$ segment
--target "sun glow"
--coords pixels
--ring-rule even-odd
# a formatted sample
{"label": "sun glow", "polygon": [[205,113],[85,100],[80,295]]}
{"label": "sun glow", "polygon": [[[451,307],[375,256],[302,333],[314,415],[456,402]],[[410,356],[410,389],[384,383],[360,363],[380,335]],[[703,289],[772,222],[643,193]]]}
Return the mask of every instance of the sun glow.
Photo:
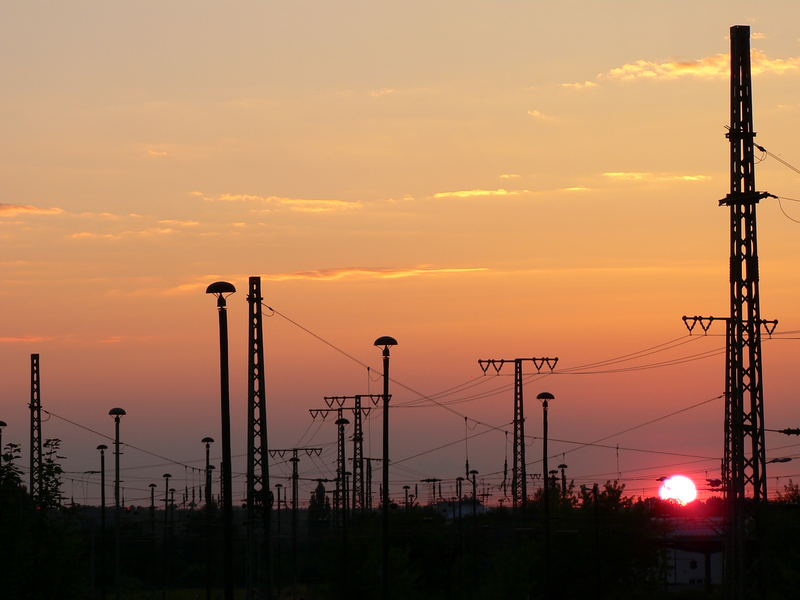
{"label": "sun glow", "polygon": [[664,480],[659,491],[659,496],[665,500],[673,500],[682,505],[685,505],[693,501],[697,498],[697,491],[695,486],[691,479],[681,475],[675,475]]}

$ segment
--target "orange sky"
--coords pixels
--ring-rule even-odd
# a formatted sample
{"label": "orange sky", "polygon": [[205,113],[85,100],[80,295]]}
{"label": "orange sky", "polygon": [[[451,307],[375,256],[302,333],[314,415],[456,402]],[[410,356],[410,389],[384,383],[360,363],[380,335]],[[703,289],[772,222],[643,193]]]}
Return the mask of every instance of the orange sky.
{"label": "orange sky", "polygon": [[[0,239],[3,243],[0,418],[9,423],[3,439],[26,443],[29,353],[42,354],[44,407],[110,433],[109,407],[127,408],[123,431],[131,442],[182,461],[201,457],[201,437],[219,437],[214,302],[202,293],[208,282],[227,278],[241,290],[230,301],[235,450],[243,453],[247,275],[263,275],[265,302],[378,369],[374,338],[387,333],[397,338],[393,375],[427,395],[479,376],[477,358],[558,355],[564,368],[633,352],[685,335],[681,315],[727,312],[727,213],[716,204],[727,192],[727,30],[732,23],[752,25],[757,141],[791,162],[800,163],[792,138],[800,123],[800,47],[795,3],[654,2],[558,3],[442,0],[438,2],[239,3],[235,10],[212,2],[18,3],[0,6],[0,65],[5,76],[0,109]],[[528,384],[528,433],[540,435],[540,410],[534,398],[543,389],[556,393],[550,433],[563,440],[590,441],[722,393],[721,356],[676,366],[632,373],[556,376]],[[278,317],[265,320],[271,446],[297,444],[323,395],[366,393],[365,370]],[[800,329],[797,223],[786,218],[775,200],[765,200],[759,210],[763,317],[781,319],[780,331]],[[722,401],[607,441],[612,445],[715,457],[721,455]],[[402,458],[464,436],[464,419],[429,403],[393,413],[393,455]],[[792,339],[764,342],[768,426],[797,426]],[[622,450],[619,466],[632,488],[654,491],[663,465],[692,459]],[[463,471],[463,443],[402,464],[396,478],[455,477]],[[93,469],[96,437],[54,419],[45,424],[46,435],[62,437],[69,471]],[[472,418],[498,425],[512,421],[510,377],[476,387],[508,386],[496,395],[451,406]],[[595,448],[565,456],[574,477],[591,482],[617,470],[615,450]],[[504,436],[496,431],[470,441],[470,464],[485,474],[503,469]],[[798,176],[770,158],[758,166],[759,189],[800,199]],[[640,364],[712,350],[724,342],[713,336],[629,364]],[[333,472],[333,452],[317,464],[302,465],[309,475]],[[144,488],[160,468],[138,470],[129,485]],[[334,425],[325,422],[312,443],[331,443]],[[130,450],[124,458],[132,466],[159,462]],[[718,472],[714,461],[670,469]],[[783,200],[783,210],[800,220],[800,205]],[[412,393],[396,390],[398,406],[418,399]],[[791,463],[773,466],[773,475],[796,473]],[[768,447],[792,443],[771,433]]]}

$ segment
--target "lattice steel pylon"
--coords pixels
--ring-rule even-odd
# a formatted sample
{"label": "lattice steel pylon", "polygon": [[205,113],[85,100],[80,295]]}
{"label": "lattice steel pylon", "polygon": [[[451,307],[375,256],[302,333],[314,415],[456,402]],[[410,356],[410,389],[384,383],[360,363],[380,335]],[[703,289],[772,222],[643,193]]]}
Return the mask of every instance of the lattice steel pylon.
{"label": "lattice steel pylon", "polygon": [[[247,450],[247,498],[248,584],[248,598],[254,598],[254,587],[258,586],[261,590],[261,597],[271,598],[270,529],[270,491],[268,457],[267,412],[265,381],[261,281],[260,276],[249,277],[249,291],[247,299],[249,308],[248,335],[248,387],[247,420],[248,441]],[[258,553],[256,549],[256,530],[259,519],[262,533],[261,553],[263,558],[263,570],[258,568],[255,562]],[[260,586],[256,581],[259,571],[262,573]]]}
{"label": "lattice steel pylon", "polygon": [[766,597],[766,577],[762,552],[764,528],[761,522],[761,509],[767,498],[761,339],[762,328],[771,335],[778,321],[761,319],[760,303],[756,208],[759,201],[772,194],[755,191],[754,139],[750,58],[750,26],[732,26],[730,30],[731,55],[730,104],[730,125],[726,135],[730,145],[730,193],[718,203],[730,208],[730,317],[682,317],[690,332],[698,325],[705,333],[717,319],[726,323],[725,412],[724,452],[722,468],[723,487],[727,510],[724,555],[725,597],[738,600]]}
{"label": "lattice steel pylon", "polygon": [[[725,577],[731,598],[764,597],[764,573],[759,558],[763,528],[759,526],[759,505],[767,500],[761,338],[761,327],[756,217],[757,202],[770,194],[755,191],[754,139],[750,58],[750,26],[735,26],[730,29],[731,52],[730,113],[730,128],[727,134],[730,144],[730,192],[719,204],[730,207],[730,317],[727,341],[728,382],[726,396],[728,404],[729,421],[726,428],[726,462],[728,466],[726,493],[730,514],[725,570]],[[748,501],[748,491],[752,493],[752,502]]]}
{"label": "lattice steel pylon", "polygon": [[39,502],[42,489],[42,433],[40,371],[40,359],[39,354],[31,354],[31,368],[30,401],[29,405],[30,413],[30,487],[29,492],[33,502]]}
{"label": "lattice steel pylon", "polygon": [[514,508],[525,508],[528,500],[526,466],[524,401],[523,362],[532,362],[538,374],[546,364],[551,373],[559,361],[558,357],[540,357],[536,358],[496,359],[482,359],[477,362],[485,375],[491,366],[498,375],[506,363],[514,363],[514,404],[512,484],[512,502]]}
{"label": "lattice steel pylon", "polygon": [[[362,514],[371,508],[370,486],[371,482],[371,473],[365,474],[363,450],[363,417],[369,415],[373,407],[383,398],[383,394],[359,394],[346,396],[324,396],[328,408],[314,409],[308,409],[313,419],[319,417],[326,418],[328,414],[335,412],[340,418],[342,410],[353,411],[353,433],[351,437],[353,444],[353,450],[352,489],[350,493],[351,502],[350,507],[354,513]],[[337,492],[335,496],[335,506],[346,504]],[[366,398],[372,401],[373,406],[364,406],[361,401]],[[353,406],[345,406],[345,402],[349,400],[353,401]],[[344,487],[343,482],[337,485],[337,490]],[[346,469],[342,466],[341,470],[343,474]],[[337,469],[337,481],[340,478]]]}

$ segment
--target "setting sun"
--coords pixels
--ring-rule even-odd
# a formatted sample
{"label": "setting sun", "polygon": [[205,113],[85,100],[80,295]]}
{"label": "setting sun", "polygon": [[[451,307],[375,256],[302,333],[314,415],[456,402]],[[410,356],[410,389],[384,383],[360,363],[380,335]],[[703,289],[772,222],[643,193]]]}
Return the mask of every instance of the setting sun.
{"label": "setting sun", "polygon": [[697,498],[697,490],[692,480],[687,477],[680,475],[675,475],[664,480],[659,491],[659,496],[665,500],[673,500],[682,505],[689,504]]}

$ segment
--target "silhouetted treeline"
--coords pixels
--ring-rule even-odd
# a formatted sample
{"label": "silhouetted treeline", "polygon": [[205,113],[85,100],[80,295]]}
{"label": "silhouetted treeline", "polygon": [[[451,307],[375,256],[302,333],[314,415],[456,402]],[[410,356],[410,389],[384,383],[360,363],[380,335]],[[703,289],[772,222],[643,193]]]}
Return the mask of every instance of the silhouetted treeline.
{"label": "silhouetted treeline", "polygon": [[[391,595],[398,600],[429,599],[624,598],[628,599],[723,597],[716,587],[710,597],[700,590],[677,593],[668,589],[666,551],[674,518],[720,519],[723,506],[717,498],[682,508],[653,499],[637,500],[625,496],[623,487],[610,481],[595,492],[588,488],[571,489],[563,497],[556,488],[551,508],[551,544],[549,578],[545,578],[544,512],[541,498],[535,496],[524,513],[505,508],[485,510],[465,498],[460,508],[453,500],[426,507],[392,507]],[[0,532],[3,542],[2,597],[23,600],[61,600],[98,598],[104,585],[109,599],[114,597],[114,507],[107,507],[106,540],[101,539],[99,507],[66,506],[43,508],[34,505],[18,477],[8,477],[7,470],[0,473]],[[296,557],[292,552],[291,511],[285,508],[272,514],[272,561],[274,598],[334,599],[378,598],[380,586],[380,514],[353,515],[348,521],[346,550],[340,526],[328,510],[298,512]],[[169,514],[143,507],[122,511],[120,535],[120,584],[125,600],[159,598],[204,598],[206,582],[220,595],[221,520],[215,506],[194,510],[173,508]],[[793,598],[798,587],[800,519],[799,493],[789,485],[780,500],[767,506],[769,571],[773,598]],[[242,599],[246,577],[244,511],[236,510],[236,551],[237,579]]]}

